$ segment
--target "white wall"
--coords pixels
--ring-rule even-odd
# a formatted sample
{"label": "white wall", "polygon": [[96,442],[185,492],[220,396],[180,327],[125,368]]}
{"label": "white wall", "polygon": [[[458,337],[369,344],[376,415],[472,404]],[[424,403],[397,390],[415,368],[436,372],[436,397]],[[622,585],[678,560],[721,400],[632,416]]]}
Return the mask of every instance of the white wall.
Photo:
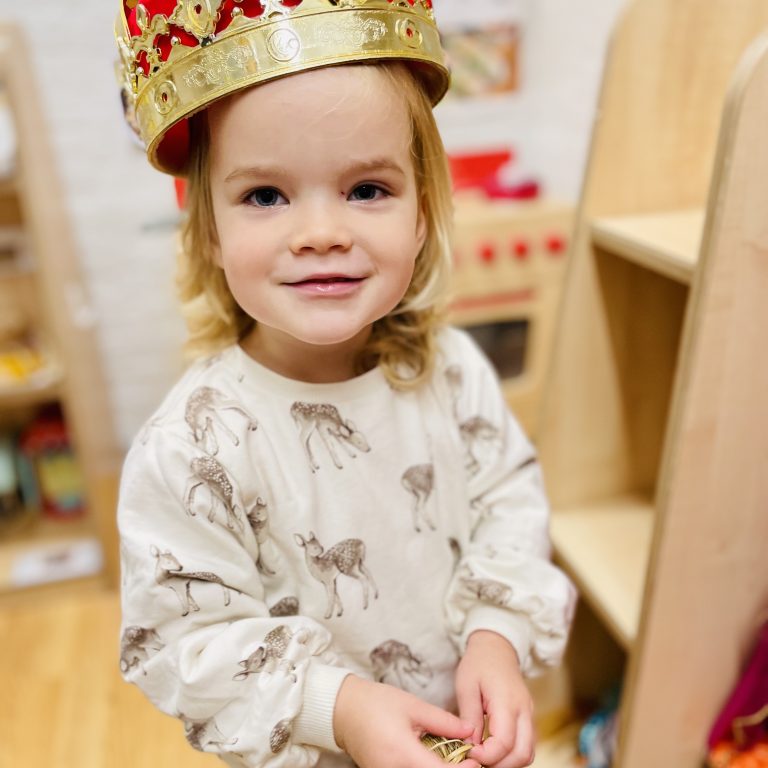
{"label": "white wall", "polygon": [[[0,0],[0,19],[16,20],[35,40],[34,63],[81,256],[96,321],[119,437],[125,446],[181,370],[180,347],[184,332],[176,309],[173,286],[175,200],[171,180],[152,170],[132,145],[122,121],[114,70],[113,24],[118,0],[80,0],[76,5],[52,2],[19,3],[14,0]],[[519,0],[527,8],[523,68],[523,90],[508,124],[503,121],[492,128],[500,141],[512,138],[525,169],[541,177],[549,194],[564,200],[577,199],[607,33],[623,0]],[[448,148],[471,142],[472,128],[445,126]]]}

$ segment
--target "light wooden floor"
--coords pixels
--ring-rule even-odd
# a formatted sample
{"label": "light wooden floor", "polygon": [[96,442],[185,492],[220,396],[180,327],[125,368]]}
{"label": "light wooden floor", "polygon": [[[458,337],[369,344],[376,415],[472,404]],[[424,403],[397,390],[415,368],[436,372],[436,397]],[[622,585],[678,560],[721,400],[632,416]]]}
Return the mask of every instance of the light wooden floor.
{"label": "light wooden floor", "polygon": [[223,765],[217,758],[196,752],[187,744],[181,724],[155,710],[136,688],[123,682],[119,672],[119,603],[115,593],[96,590],[91,594],[57,597],[52,601],[36,601],[29,606],[0,607],[0,768],[146,768],[150,766],[183,766],[187,768],[211,768]]}

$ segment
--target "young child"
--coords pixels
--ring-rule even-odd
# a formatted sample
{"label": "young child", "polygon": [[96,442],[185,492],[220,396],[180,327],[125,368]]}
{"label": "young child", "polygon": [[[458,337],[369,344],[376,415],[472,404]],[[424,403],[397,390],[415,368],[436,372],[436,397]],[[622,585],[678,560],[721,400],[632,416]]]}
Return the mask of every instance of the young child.
{"label": "young child", "polygon": [[450,190],[445,157],[431,110],[448,85],[430,0],[145,0],[123,0],[119,41],[125,65],[127,102],[157,169],[187,176],[188,196],[180,282],[192,349],[198,356],[135,441],[125,463],[119,510],[123,575],[122,672],[163,711],[182,719],[191,746],[218,754],[230,766],[358,765],[364,768],[436,768],[443,763],[418,740],[426,732],[475,743],[465,765],[513,768],[531,763],[534,747],[531,700],[523,678],[561,659],[575,596],[568,580],[548,562],[547,505],[534,452],[505,406],[494,372],[468,336],[439,322],[449,262]]}

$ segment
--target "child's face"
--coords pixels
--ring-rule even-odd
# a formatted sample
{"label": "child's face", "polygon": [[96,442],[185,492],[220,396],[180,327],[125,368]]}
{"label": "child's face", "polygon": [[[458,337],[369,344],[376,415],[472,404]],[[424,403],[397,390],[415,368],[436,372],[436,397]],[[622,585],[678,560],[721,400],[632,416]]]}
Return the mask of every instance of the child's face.
{"label": "child's face", "polygon": [[239,305],[257,321],[257,333],[261,341],[290,342],[285,348],[326,345],[347,346],[354,352],[364,344],[372,323],[390,312],[406,293],[427,229],[419,202],[410,150],[410,120],[404,100],[376,69],[342,66],[303,73],[257,87],[211,107],[209,117],[211,144],[210,183],[218,237],[217,260]]}

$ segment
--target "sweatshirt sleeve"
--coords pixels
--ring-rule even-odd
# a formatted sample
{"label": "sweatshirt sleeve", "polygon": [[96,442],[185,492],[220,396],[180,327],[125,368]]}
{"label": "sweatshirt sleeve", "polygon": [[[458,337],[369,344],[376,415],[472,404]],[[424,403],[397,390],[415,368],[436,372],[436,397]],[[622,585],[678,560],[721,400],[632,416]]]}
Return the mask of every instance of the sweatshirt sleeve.
{"label": "sweatshirt sleeve", "polygon": [[452,381],[453,408],[465,456],[465,469],[470,501],[471,534],[464,546],[445,599],[449,629],[462,652],[471,633],[479,629],[494,630],[506,638],[515,646],[524,675],[533,676],[560,662],[566,644],[577,596],[569,579],[550,561],[549,508],[535,451],[505,403],[495,372],[472,340],[464,337],[460,362],[448,369],[447,378]]}
{"label": "sweatshirt sleeve", "polygon": [[[270,616],[259,570],[259,545],[236,493],[211,457],[200,457],[197,474],[208,473],[209,488],[196,487],[190,464],[189,444],[156,428],[150,441],[137,441],[127,457],[122,478],[118,515],[121,549],[123,622],[121,632],[121,671],[126,680],[137,685],[160,710],[182,720],[188,742],[201,751],[217,753],[230,765],[277,768],[315,765],[321,748],[339,752],[333,736],[332,717],[337,692],[349,670],[339,667],[329,648],[332,637],[321,624],[304,616]],[[219,499],[209,492],[217,486]]]}

